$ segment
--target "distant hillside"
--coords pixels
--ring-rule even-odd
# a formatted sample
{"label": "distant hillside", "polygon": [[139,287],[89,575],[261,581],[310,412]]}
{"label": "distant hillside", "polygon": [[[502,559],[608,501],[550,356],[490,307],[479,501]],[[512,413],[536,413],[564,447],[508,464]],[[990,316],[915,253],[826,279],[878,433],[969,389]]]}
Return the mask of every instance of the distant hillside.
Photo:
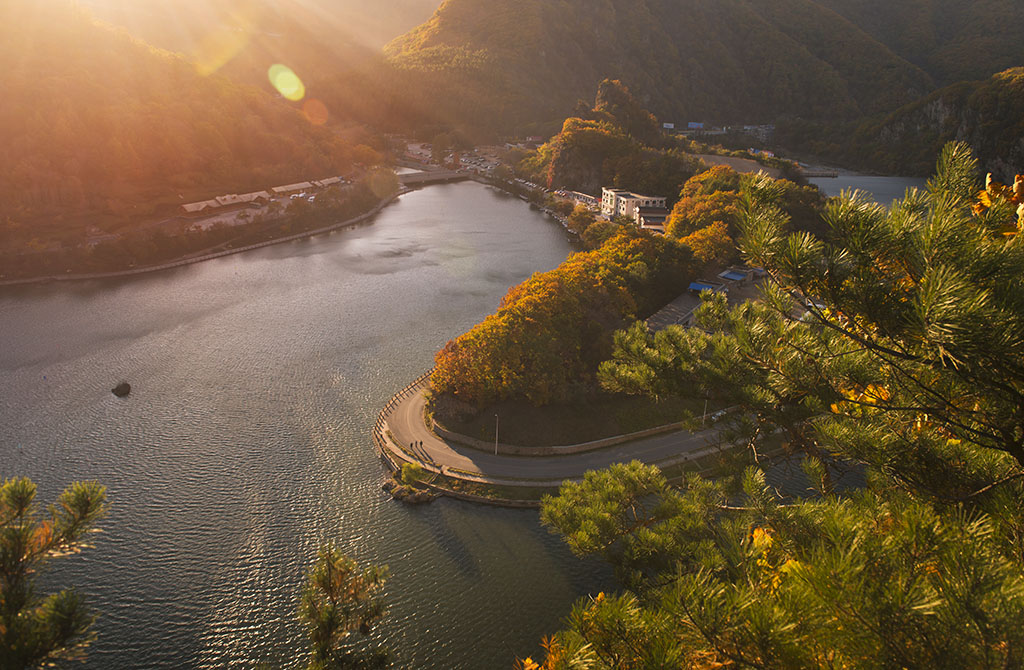
{"label": "distant hillside", "polygon": [[427,23],[391,43],[385,50],[395,65],[416,75],[424,85],[418,95],[453,119],[474,118],[496,126],[566,117],[578,98],[586,98],[605,77],[620,79],[660,118],[679,122],[700,119],[721,121],[766,122],[787,115],[821,119],[847,119],[892,109],[933,90],[932,79],[844,18],[810,0],[774,0],[770,3],[754,3],[749,0],[558,0],[447,0]]}
{"label": "distant hillside", "polygon": [[38,0],[32,3],[3,3],[0,18],[0,87],[4,97],[0,110],[0,222],[38,226],[41,235],[59,226],[76,226],[77,219],[88,213],[92,222],[128,222],[194,196],[269,185],[347,170],[353,159],[353,147],[334,133],[316,126],[282,100],[254,88],[241,86],[219,76],[201,76],[191,63],[93,23],[90,15],[61,0]]}
{"label": "distant hillside", "polygon": [[905,59],[925,70],[941,85],[967,80],[983,79],[1007,68],[1024,65],[1024,12],[1018,0],[854,0],[815,0],[818,4],[829,8],[845,17]]}
{"label": "distant hillside", "polygon": [[286,65],[301,79],[308,97],[318,99],[332,122],[370,124],[382,129],[405,130],[434,122],[430,104],[416,106],[407,92],[416,87],[405,80],[408,76],[387,64],[371,36],[376,29],[387,32],[389,37],[429,16],[440,0],[385,0],[372,6],[365,0],[148,0],[136,3],[114,3],[103,0],[85,0],[103,20],[152,45],[178,53],[195,64],[200,74],[220,74],[236,82],[258,87],[277,95],[268,77],[269,68],[276,64]]}
{"label": "distant hillside", "polygon": [[1013,68],[980,82],[963,82],[943,89],[890,115],[883,120],[862,127],[847,149],[845,158],[851,163],[868,165],[895,173],[927,175],[932,157],[950,140],[960,140],[970,144],[985,170],[995,173],[1002,179],[1012,181],[1013,174],[1024,173],[1024,68]]}

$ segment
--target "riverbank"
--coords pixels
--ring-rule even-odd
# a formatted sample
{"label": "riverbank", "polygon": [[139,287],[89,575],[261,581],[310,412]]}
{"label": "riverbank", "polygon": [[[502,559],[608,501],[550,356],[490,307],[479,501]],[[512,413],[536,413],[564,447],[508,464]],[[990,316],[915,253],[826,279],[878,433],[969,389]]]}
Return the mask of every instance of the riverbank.
{"label": "riverbank", "polygon": [[[52,577],[80,589],[102,615],[83,670],[140,667],[164,670],[194,662],[209,667],[293,667],[304,649],[304,632],[293,613],[305,570],[321,544],[332,540],[359,562],[389,565],[387,635],[396,641],[394,667],[434,670],[512,667],[516,656],[524,659],[607,570],[600,561],[582,562],[537,522],[536,511],[469,504],[446,498],[415,508],[397,504],[380,489],[385,474],[367,435],[380,408],[394,392],[428,368],[438,346],[489,314],[510,286],[557,266],[573,250],[563,230],[539,212],[494,189],[468,182],[413,190],[368,221],[349,229],[149,276],[0,290],[0,394],[7,449],[0,461],[0,476],[28,476],[40,485],[39,497],[54,500],[70,481],[99,480],[111,491],[112,508],[89,553],[61,560]],[[123,377],[134,387],[128,399],[116,399],[109,389]]]}
{"label": "riverbank", "polygon": [[124,277],[152,273],[202,262],[291,241],[303,239],[357,225],[374,216],[402,195],[409,193],[412,189],[402,188],[393,194],[383,199],[369,211],[341,222],[240,247],[227,249],[221,251],[185,257],[169,262],[144,267],[112,272],[70,274],[6,280],[0,280],[0,287],[7,286],[26,285],[55,282],[81,281]]}
{"label": "riverbank", "polygon": [[[0,279],[0,287],[39,284],[54,282],[68,282],[118,278],[153,273],[215,259],[257,249],[306,238],[355,226],[378,214],[402,195],[433,184],[429,183],[401,186],[398,191],[385,198],[368,211],[340,222],[317,228],[273,238],[250,244],[211,252],[188,255],[166,262],[129,269],[106,272],[56,274],[12,279]],[[572,233],[567,226],[567,221],[556,213],[533,202],[512,184],[493,179],[471,172],[459,172],[460,177],[483,185],[492,187],[517,197],[531,205],[535,205]]]}

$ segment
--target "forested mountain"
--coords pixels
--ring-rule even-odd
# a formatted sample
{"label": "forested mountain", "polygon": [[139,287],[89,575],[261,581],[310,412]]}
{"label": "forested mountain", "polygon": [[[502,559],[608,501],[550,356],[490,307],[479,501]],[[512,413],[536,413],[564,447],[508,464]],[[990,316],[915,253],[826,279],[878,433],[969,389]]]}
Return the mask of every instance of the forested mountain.
{"label": "forested mountain", "polygon": [[956,140],[968,143],[980,160],[983,169],[1011,182],[1015,174],[1024,173],[1024,68],[1019,67],[1002,72],[980,82],[963,82],[946,87],[917,102],[902,108],[880,121],[864,125],[847,146],[843,159],[849,163],[876,166],[893,173],[926,174],[929,158],[948,141]]}
{"label": "forested mountain", "polygon": [[565,117],[577,99],[587,96],[606,77],[620,79],[660,118],[673,121],[702,120],[766,122],[788,115],[822,119],[849,118],[885,111],[910,102],[933,89],[932,79],[844,18],[810,0],[777,0],[768,4],[744,0],[557,0],[447,0],[427,23],[391,43],[386,50],[395,65],[415,73],[427,85],[420,94],[455,119],[474,117],[495,125]]}
{"label": "forested mountain", "polygon": [[380,116],[377,107],[367,112],[365,91],[370,82],[379,83],[389,79],[380,72],[386,66],[378,51],[364,45],[334,13],[338,8],[317,11],[316,7],[289,0],[151,0],[145,3],[95,3],[97,16],[149,44],[179,53],[203,74],[218,73],[239,83],[256,86],[275,93],[268,76],[269,68],[277,63],[287,66],[300,78],[310,96],[325,101],[334,120]]}
{"label": "forested mountain", "polygon": [[332,122],[369,124],[381,129],[407,131],[435,122],[430,105],[411,105],[416,82],[384,61],[379,45],[429,16],[440,0],[390,0],[372,5],[366,0],[149,0],[144,3],[118,3],[88,0],[97,16],[112,26],[157,47],[178,53],[195,64],[200,74],[220,74],[238,83],[253,85],[276,95],[267,73],[276,64],[286,65],[301,79],[306,95],[324,105],[317,110]]}
{"label": "forested mountain", "polygon": [[903,58],[925,70],[941,85],[962,81],[984,79],[1004,69],[1024,64],[1024,13],[1016,0],[884,0],[815,0],[818,4],[829,8],[845,17]]}
{"label": "forested mountain", "polygon": [[203,76],[184,58],[154,49],[125,35],[95,24],[88,14],[61,0],[41,0],[37,2],[4,2],[0,7],[0,58],[6,65],[0,72],[4,101],[0,109],[0,219],[5,226],[38,225],[40,235],[62,224],[61,218],[91,214],[94,221],[128,221],[150,213],[160,206],[232,189],[259,188],[283,182],[343,172],[353,161],[353,146],[333,132],[313,124],[285,102],[255,88],[238,85],[218,75]]}

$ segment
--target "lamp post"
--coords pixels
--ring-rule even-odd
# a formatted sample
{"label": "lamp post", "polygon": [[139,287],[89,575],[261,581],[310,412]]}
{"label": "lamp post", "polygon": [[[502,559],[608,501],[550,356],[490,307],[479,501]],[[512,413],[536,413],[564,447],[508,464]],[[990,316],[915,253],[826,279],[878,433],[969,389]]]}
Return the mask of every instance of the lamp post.
{"label": "lamp post", "polygon": [[702,419],[702,426],[706,424],[707,410],[708,402],[708,398],[706,397],[705,401],[703,418]]}
{"label": "lamp post", "polygon": [[495,415],[495,453],[496,457],[498,454],[498,435],[499,417],[497,413]]}

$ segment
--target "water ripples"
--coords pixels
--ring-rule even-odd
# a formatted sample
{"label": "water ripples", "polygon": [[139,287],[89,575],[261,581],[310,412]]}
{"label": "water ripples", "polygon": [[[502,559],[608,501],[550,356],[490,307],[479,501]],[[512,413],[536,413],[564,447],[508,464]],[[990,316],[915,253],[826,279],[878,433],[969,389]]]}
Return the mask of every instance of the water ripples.
{"label": "water ripples", "polygon": [[[536,512],[485,508],[447,500],[414,509],[393,503],[379,490],[383,475],[368,438],[374,417],[389,395],[429,367],[435,350],[493,310],[509,285],[561,262],[570,248],[560,228],[526,206],[473,183],[428,188],[405,196],[370,225],[301,244],[282,245],[136,279],[4,290],[0,299],[0,476],[28,475],[40,484],[40,500],[51,501],[70,480],[96,479],[108,486],[111,509],[92,550],[67,560],[44,578],[51,587],[77,586],[101,614],[86,668],[149,668],[302,667],[304,641],[295,616],[303,572],[322,543],[333,540],[359,561],[388,564],[392,574],[386,589],[390,612],[378,631],[403,668],[508,668],[514,656],[535,653],[539,637],[556,629],[574,599],[594,584],[607,588],[611,578],[599,564],[578,561],[539,525]],[[108,390],[123,378],[133,383],[131,396],[118,400]]]}

